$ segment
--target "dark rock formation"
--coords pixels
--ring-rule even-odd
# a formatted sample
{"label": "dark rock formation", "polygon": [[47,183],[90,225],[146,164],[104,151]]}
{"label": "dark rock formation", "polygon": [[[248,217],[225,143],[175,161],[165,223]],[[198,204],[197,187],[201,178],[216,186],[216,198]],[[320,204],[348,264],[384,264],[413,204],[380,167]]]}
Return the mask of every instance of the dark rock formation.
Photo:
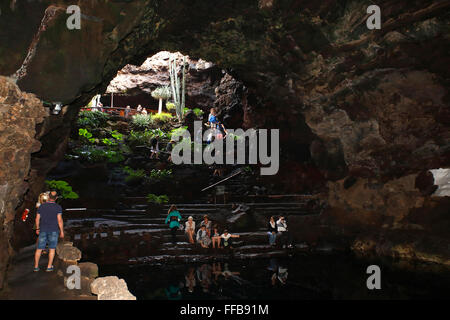
{"label": "dark rock formation", "polygon": [[8,260],[12,250],[10,241],[14,233],[14,226],[23,223],[16,216],[16,209],[23,200],[23,196],[29,187],[31,160],[31,154],[38,151],[42,145],[36,138],[36,125],[42,122],[47,113],[40,100],[33,95],[21,92],[17,86],[8,78],[0,77],[0,289],[3,285],[3,278]]}

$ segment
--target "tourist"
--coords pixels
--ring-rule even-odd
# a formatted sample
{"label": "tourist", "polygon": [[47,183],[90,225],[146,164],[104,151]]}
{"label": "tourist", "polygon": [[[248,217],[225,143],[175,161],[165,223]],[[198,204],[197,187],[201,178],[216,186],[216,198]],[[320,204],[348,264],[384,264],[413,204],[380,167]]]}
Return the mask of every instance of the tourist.
{"label": "tourist", "polygon": [[221,248],[220,243],[221,243],[221,239],[220,234],[216,225],[214,228],[214,231],[212,237],[212,248],[215,248],[216,243],[217,244],[217,248]]}
{"label": "tourist", "polygon": [[165,149],[165,152],[169,154],[167,161],[172,162],[171,151],[172,153],[173,147],[173,146],[175,142],[174,140],[170,140],[170,141],[167,145]]}
{"label": "tourist", "polygon": [[35,272],[39,271],[39,262],[43,249],[45,249],[48,243],[49,251],[49,255],[47,268],[46,272],[51,272],[54,270],[53,263],[56,248],[58,241],[58,233],[61,238],[64,238],[64,232],[62,214],[62,207],[56,203],[57,197],[57,193],[53,190],[49,195],[47,202],[41,204],[38,209],[36,217],[36,234],[39,235],[37,248],[35,254],[35,261],[34,270]]}
{"label": "tourist", "polygon": [[218,122],[217,125],[216,135],[216,139],[220,140],[224,140],[222,139],[226,138],[227,132],[226,128],[224,126],[221,122]]}
{"label": "tourist", "polygon": [[205,225],[202,225],[198,231],[196,237],[197,242],[204,248],[208,248],[211,243],[211,240],[207,232],[206,227]]}
{"label": "tourist", "polygon": [[283,248],[285,248],[287,243],[288,248],[292,248],[292,239],[291,235],[288,230],[287,223],[284,217],[282,215],[276,223],[277,227],[277,232],[279,235],[280,242],[283,246]]}
{"label": "tourist", "polygon": [[159,142],[157,138],[152,138],[150,144],[151,144],[150,148],[151,156],[150,154],[150,159],[159,159]]}
{"label": "tourist", "polygon": [[209,144],[212,142],[212,138],[214,135],[216,127],[218,122],[217,117],[216,118],[217,113],[215,108],[211,108],[210,111],[210,113],[208,117],[208,121],[207,125],[209,126],[211,130],[207,138],[207,144]]}
{"label": "tourist", "polygon": [[185,224],[185,233],[188,235],[189,241],[192,244],[194,244],[194,241],[193,236],[195,232],[195,221],[193,221],[193,217],[191,216],[189,216],[188,219]]}
{"label": "tourist", "polygon": [[124,114],[126,119],[128,119],[131,112],[131,107],[128,105],[125,109]]}
{"label": "tourist", "polygon": [[233,235],[228,232],[229,231],[225,229],[223,234],[221,235],[222,243],[223,247],[226,248],[233,248],[232,245],[232,238],[238,238],[241,236],[237,235]]}
{"label": "tourist", "polygon": [[268,224],[268,228],[269,244],[272,246],[274,246],[276,242],[277,232],[277,226],[275,220],[276,219],[272,216],[271,216]]}
{"label": "tourist", "polygon": [[141,114],[142,110],[142,106],[139,104],[136,111],[137,111],[138,114]]}
{"label": "tourist", "polygon": [[215,128],[218,122],[217,117],[217,112],[215,108],[211,108],[210,111],[210,113],[208,117],[208,124],[210,128]]}
{"label": "tourist", "polygon": [[[38,200],[36,204],[36,209],[40,209],[38,208],[44,203],[48,201],[49,194],[50,192],[48,191],[43,193],[42,193],[38,196]],[[37,228],[36,223],[35,221],[33,228],[33,229],[36,233]],[[46,254],[48,253],[47,250],[44,249],[42,252],[42,254]],[[39,237],[38,239],[37,237],[36,244],[38,244]]]}
{"label": "tourist", "polygon": [[168,215],[165,221],[166,224],[170,222],[169,226],[171,233],[172,237],[172,241],[175,245],[176,243],[176,232],[180,225],[179,221],[180,222],[182,218],[180,214],[175,205],[171,205],[168,211]]}
{"label": "tourist", "polygon": [[146,109],[147,108],[143,108],[142,110],[142,114],[145,115],[149,114],[148,113]]}
{"label": "tourist", "polygon": [[209,219],[208,215],[204,215],[204,219],[200,224],[200,226],[203,226],[203,224],[206,228],[207,234],[208,232],[208,237],[211,237],[211,231],[212,223]]}

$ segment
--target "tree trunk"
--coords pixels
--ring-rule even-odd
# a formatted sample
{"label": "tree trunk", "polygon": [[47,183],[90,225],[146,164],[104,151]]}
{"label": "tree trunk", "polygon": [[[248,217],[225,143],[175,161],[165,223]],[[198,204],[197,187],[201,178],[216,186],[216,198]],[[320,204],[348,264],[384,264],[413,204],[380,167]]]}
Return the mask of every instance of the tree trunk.
{"label": "tree trunk", "polygon": [[162,100],[160,97],[159,102],[158,114],[162,113]]}

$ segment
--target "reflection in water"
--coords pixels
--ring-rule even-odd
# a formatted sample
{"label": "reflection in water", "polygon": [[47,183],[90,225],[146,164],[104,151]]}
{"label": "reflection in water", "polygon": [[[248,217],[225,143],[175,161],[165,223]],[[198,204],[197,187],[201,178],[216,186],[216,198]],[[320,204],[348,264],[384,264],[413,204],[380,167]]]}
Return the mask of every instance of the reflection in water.
{"label": "reflection in water", "polygon": [[287,282],[288,275],[288,271],[287,267],[280,266],[276,258],[272,258],[271,260],[270,258],[268,270],[272,271],[273,273],[271,277],[271,283],[274,287],[277,283],[277,279],[281,285],[285,285]]}
{"label": "reflection in water", "polygon": [[184,281],[180,281],[179,283],[171,283],[165,290],[168,300],[180,300],[187,295],[195,293],[196,291],[200,291],[205,294],[211,294],[219,297],[224,290],[223,286],[224,282],[233,281],[238,285],[242,285],[249,282],[239,277],[240,272],[234,272],[230,270],[228,263],[215,262],[211,264],[203,264],[197,267],[190,266],[187,270],[184,277]]}
{"label": "reflection in water", "polygon": [[[274,300],[283,299],[392,299],[440,298],[449,297],[450,279],[450,271],[433,266],[397,263],[390,261],[356,259],[352,256],[334,255],[309,256],[305,255],[289,259],[284,258],[236,260],[212,261],[207,263],[142,265],[100,265],[101,276],[114,275],[124,278],[130,291],[140,299],[200,300],[211,299],[221,300],[228,299],[260,299]],[[382,271],[382,290],[368,290],[366,285],[367,277],[367,265],[378,264]]]}

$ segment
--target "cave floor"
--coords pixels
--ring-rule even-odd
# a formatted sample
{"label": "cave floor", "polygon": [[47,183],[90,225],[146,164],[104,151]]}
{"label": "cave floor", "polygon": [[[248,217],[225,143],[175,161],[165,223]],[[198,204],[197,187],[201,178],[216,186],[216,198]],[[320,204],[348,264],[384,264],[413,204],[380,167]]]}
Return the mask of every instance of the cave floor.
{"label": "cave floor", "polygon": [[47,255],[42,256],[40,262],[40,272],[33,272],[35,245],[31,245],[20,250],[13,260],[9,270],[7,282],[6,299],[13,300],[97,300],[97,296],[80,295],[77,290],[73,291],[65,289],[63,277],[57,275],[57,271],[49,273],[45,272],[47,261]]}

